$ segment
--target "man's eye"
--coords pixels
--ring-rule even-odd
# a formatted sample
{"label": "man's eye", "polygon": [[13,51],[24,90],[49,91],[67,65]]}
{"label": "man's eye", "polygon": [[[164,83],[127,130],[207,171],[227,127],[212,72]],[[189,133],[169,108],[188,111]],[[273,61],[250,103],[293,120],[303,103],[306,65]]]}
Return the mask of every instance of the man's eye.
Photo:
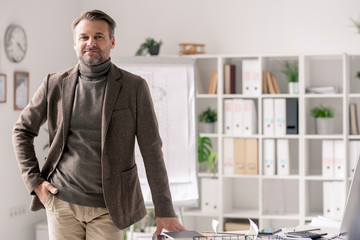
{"label": "man's eye", "polygon": [[96,38],[100,39],[104,37],[102,36],[97,36]]}
{"label": "man's eye", "polygon": [[81,39],[79,40],[85,40],[89,38],[84,36],[79,38]]}

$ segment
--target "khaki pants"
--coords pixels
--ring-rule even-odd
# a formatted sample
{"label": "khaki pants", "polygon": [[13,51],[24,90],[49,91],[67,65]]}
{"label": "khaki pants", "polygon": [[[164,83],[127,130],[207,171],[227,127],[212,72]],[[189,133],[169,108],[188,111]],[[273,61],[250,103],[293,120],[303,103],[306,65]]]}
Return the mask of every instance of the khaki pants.
{"label": "khaki pants", "polygon": [[123,231],[119,229],[114,225],[106,208],[88,207],[74,204],[58,199],[49,193],[45,203],[46,212],[47,214],[49,234],[50,240],[119,240],[123,240]]}

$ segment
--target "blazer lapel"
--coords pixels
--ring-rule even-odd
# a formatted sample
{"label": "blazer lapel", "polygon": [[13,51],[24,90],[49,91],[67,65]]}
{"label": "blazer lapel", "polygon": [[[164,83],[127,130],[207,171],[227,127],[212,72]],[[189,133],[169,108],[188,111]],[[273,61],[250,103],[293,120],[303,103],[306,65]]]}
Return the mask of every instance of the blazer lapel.
{"label": "blazer lapel", "polygon": [[102,134],[101,143],[102,149],[103,149],[110,120],[111,116],[120,92],[121,86],[121,84],[119,80],[121,78],[121,74],[117,68],[114,64],[112,64],[107,78],[107,83],[105,91],[104,99],[103,103],[102,122]]}
{"label": "blazer lapel", "polygon": [[70,123],[73,104],[75,92],[76,82],[77,84],[78,72],[78,65],[71,70],[70,71],[68,76],[62,80],[62,93],[63,99],[62,97],[63,117],[63,134],[64,140],[63,144],[65,145],[65,142],[67,138],[67,134],[69,129]]}

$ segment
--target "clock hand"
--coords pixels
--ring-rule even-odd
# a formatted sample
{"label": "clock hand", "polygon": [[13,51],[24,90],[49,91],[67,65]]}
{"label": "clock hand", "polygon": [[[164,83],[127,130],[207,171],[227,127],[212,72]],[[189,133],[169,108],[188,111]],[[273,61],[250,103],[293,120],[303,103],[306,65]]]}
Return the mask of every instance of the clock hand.
{"label": "clock hand", "polygon": [[21,43],[17,43],[17,45],[24,54],[25,51],[21,45],[19,44]]}

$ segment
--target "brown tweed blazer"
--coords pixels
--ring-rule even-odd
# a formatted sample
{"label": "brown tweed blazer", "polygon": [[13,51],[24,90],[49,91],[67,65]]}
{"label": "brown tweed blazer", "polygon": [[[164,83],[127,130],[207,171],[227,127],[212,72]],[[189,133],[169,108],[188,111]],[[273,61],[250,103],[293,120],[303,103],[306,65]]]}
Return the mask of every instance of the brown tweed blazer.
{"label": "brown tweed blazer", "polygon": [[[112,63],[108,76],[104,99],[102,115],[102,151],[101,155],[103,191],[105,202],[114,223],[118,228],[123,229],[145,217],[146,211],[138,177],[134,154],[135,136],[137,138],[142,155],[157,217],[175,217],[161,148],[162,144],[159,134],[157,122],[149,89],[144,79],[118,68]],[[13,143],[17,160],[27,189],[34,196],[31,206],[31,210],[38,210],[44,207],[32,190],[43,181],[48,179],[56,167],[66,144],[71,115],[75,89],[78,76],[78,65],[70,70],[48,75],[34,95],[26,108],[22,111],[13,131]],[[47,158],[41,170],[34,149],[33,140],[38,134],[40,127],[48,120],[48,125],[50,146]]]}

